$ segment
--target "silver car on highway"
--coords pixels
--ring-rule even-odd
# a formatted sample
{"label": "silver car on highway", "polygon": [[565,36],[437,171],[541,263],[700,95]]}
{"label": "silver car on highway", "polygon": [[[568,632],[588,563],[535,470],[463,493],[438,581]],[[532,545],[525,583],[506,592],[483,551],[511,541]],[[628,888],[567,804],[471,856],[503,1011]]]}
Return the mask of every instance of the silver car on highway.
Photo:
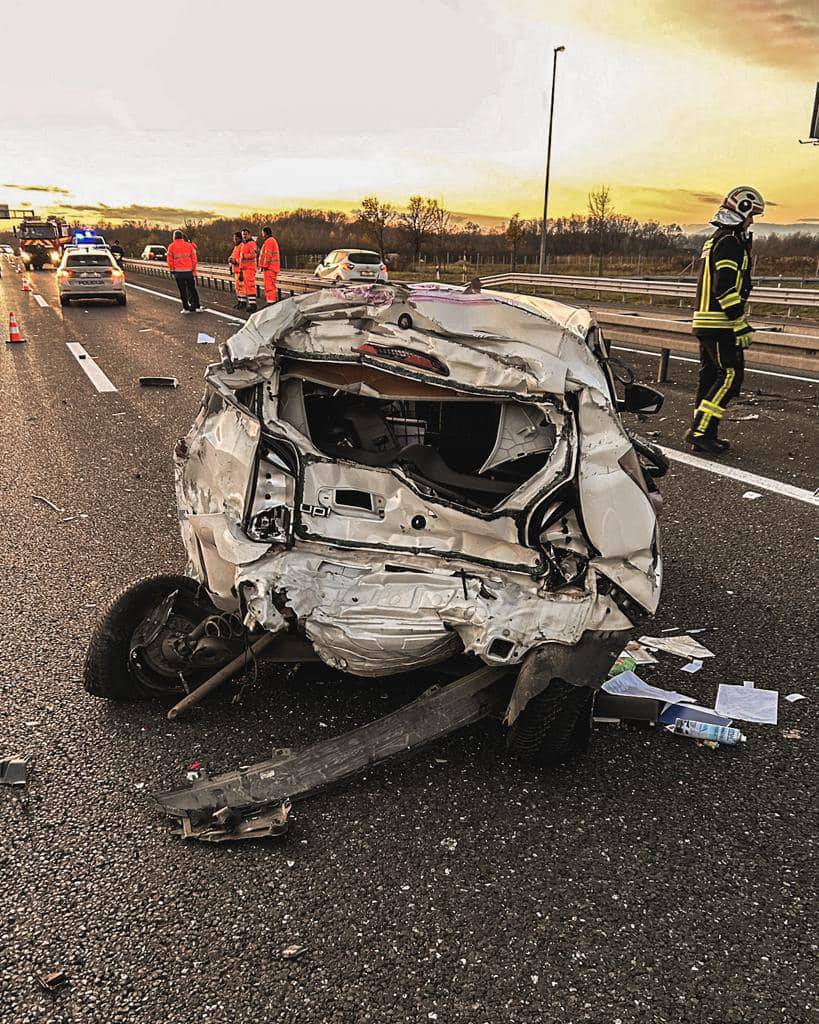
{"label": "silver car on highway", "polygon": [[72,299],[106,298],[113,299],[120,305],[126,305],[126,297],[123,271],[118,266],[109,249],[97,246],[71,246],[66,248],[57,271],[57,284],[61,306],[67,306]]}

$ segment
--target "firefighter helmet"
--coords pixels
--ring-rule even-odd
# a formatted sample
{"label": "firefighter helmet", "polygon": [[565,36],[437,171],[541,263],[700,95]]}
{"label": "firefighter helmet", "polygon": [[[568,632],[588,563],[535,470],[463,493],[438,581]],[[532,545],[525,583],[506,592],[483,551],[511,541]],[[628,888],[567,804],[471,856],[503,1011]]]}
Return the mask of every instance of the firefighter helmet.
{"label": "firefighter helmet", "polygon": [[760,191],[748,186],[740,186],[731,190],[723,201],[712,223],[727,226],[737,226],[743,223],[748,216],[758,216],[764,214],[765,203]]}

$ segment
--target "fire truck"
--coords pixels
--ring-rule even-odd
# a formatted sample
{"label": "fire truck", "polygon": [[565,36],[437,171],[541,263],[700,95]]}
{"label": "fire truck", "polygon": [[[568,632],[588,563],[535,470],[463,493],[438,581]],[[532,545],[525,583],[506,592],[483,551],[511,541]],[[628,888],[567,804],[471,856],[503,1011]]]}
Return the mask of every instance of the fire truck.
{"label": "fire truck", "polygon": [[61,258],[64,246],[71,243],[72,239],[67,223],[53,216],[45,220],[25,219],[15,231],[19,240],[20,256],[24,266],[28,269],[40,270],[47,266],[56,267]]}

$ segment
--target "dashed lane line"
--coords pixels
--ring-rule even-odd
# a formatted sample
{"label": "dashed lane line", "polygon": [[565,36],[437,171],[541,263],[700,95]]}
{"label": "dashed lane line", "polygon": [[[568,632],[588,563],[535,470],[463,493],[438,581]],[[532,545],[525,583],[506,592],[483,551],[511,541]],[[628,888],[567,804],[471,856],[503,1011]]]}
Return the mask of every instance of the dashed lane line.
{"label": "dashed lane line", "polygon": [[[126,287],[127,287],[165,299],[181,305],[181,299],[163,292],[158,291],[141,286],[126,281]],[[232,322],[241,324],[246,323],[244,319],[231,315],[209,307],[203,307],[201,312],[210,314],[227,320]]]}
{"label": "dashed lane line", "polygon": [[663,446],[659,446],[664,454],[671,460],[720,476],[732,479],[749,487],[764,490],[806,503],[819,508],[819,493],[814,492],[740,469],[732,466],[701,458],[692,454]]}
{"label": "dashed lane line", "polygon": [[67,347],[98,392],[106,393],[117,392],[117,388],[100,368],[79,342],[69,342]]}
{"label": "dashed lane line", "polygon": [[45,298],[41,295],[33,292],[33,298],[40,306],[44,308],[48,308],[49,304]]}

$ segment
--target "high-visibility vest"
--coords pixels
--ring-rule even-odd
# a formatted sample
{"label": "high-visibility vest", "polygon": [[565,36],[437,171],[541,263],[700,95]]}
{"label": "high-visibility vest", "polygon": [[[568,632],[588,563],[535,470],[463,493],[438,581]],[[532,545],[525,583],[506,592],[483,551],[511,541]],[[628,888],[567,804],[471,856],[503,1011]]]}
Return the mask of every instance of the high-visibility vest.
{"label": "high-visibility vest", "polygon": [[279,247],[276,239],[272,236],[265,239],[259,255],[259,265],[262,270],[274,273],[278,273],[280,269],[280,256]]}
{"label": "high-visibility vest", "polygon": [[183,239],[174,239],[168,249],[167,254],[167,264],[171,272],[196,272],[197,266],[197,250],[194,244]]}
{"label": "high-visibility vest", "polygon": [[243,269],[247,269],[252,265],[255,269],[257,256],[257,246],[255,240],[251,239],[242,243],[240,249],[240,261]]}
{"label": "high-visibility vest", "polygon": [[241,258],[242,244],[244,243],[238,242],[234,247],[231,252],[228,262],[232,273],[236,274],[239,273]]}
{"label": "high-visibility vest", "polygon": [[720,228],[703,246],[697,287],[695,311],[693,316],[692,327],[695,332],[714,330],[732,330],[737,338],[752,332],[745,318],[746,304],[752,288],[748,247],[736,232],[730,229]]}

